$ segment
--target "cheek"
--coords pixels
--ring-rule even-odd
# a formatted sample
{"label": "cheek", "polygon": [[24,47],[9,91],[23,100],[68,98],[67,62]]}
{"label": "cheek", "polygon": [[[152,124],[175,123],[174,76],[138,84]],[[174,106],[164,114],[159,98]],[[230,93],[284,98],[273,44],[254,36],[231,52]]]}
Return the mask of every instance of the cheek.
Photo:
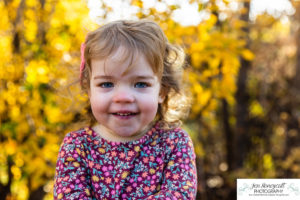
{"label": "cheek", "polygon": [[103,101],[105,98],[97,96],[98,95],[91,95],[89,96],[91,108],[93,112],[93,113],[98,112],[102,112],[106,110],[107,106],[107,102]]}
{"label": "cheek", "polygon": [[150,113],[154,113],[154,115],[156,114],[159,102],[157,98],[149,97],[151,98],[147,97],[149,98],[145,98],[141,103],[140,101],[140,108],[146,112],[150,114]]}

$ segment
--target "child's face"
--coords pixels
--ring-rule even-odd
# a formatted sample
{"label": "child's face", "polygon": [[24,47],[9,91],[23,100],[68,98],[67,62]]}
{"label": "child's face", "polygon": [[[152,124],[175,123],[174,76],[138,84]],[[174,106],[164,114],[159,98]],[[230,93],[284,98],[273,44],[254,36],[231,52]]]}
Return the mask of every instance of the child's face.
{"label": "child's face", "polygon": [[104,134],[108,138],[121,139],[118,141],[126,140],[130,138],[144,133],[148,126],[154,119],[156,115],[159,103],[162,103],[163,99],[160,95],[160,83],[157,76],[154,73],[151,67],[142,54],[135,55],[132,66],[128,69],[129,59],[127,59],[123,62],[120,61],[126,48],[121,47],[107,59],[99,60],[91,60],[92,72],[90,80],[90,88],[89,95],[93,114],[100,126],[101,134]]}

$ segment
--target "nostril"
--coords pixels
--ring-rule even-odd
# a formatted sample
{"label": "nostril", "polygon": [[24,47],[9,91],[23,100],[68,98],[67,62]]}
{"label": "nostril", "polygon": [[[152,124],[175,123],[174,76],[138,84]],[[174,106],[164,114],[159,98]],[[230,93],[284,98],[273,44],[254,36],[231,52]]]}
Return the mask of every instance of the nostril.
{"label": "nostril", "polygon": [[133,102],[134,100],[133,94],[132,96],[130,93],[119,93],[115,95],[114,94],[113,101],[116,102]]}

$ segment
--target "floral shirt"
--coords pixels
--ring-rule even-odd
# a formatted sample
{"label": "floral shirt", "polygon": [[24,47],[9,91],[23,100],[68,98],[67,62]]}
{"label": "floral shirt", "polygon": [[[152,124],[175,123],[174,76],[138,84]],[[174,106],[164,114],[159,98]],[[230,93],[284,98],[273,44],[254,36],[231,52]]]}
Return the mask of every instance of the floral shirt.
{"label": "floral shirt", "polygon": [[114,142],[108,141],[102,138],[90,128],[81,129],[81,130],[69,133],[65,137],[58,156],[55,179],[54,190],[54,199],[61,199],[74,200],[80,199],[85,200],[124,199],[128,200],[139,199],[161,199],[165,200],[170,199],[195,199],[197,185],[197,181],[195,161],[195,155],[192,142],[188,134],[179,128],[168,130],[161,129],[157,123],[154,127],[138,140],[127,142]]}

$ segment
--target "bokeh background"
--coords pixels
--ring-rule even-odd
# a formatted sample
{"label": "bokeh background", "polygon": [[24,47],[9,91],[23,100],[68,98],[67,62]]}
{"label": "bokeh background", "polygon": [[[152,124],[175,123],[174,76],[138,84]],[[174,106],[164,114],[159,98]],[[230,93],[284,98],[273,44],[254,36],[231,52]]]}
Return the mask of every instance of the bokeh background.
{"label": "bokeh background", "polygon": [[[170,0],[96,0],[92,1],[76,0],[0,0],[0,154],[0,200],[48,200],[53,199],[52,193],[56,159],[62,139],[68,131],[76,129],[84,114],[87,97],[81,94],[77,83],[80,60],[80,46],[87,32],[107,22],[118,18],[125,19],[151,18],[161,25],[170,42],[183,46],[187,55],[188,67],[184,76],[188,84],[188,92],[193,101],[190,113],[183,126],[190,134],[193,140],[197,157],[198,188],[197,199],[207,200],[226,199],[231,200],[236,198],[236,178],[300,178],[300,25],[300,1],[292,0],[186,0],[182,1]],[[266,8],[259,8],[263,3]],[[184,7],[188,11],[181,11]]]}

